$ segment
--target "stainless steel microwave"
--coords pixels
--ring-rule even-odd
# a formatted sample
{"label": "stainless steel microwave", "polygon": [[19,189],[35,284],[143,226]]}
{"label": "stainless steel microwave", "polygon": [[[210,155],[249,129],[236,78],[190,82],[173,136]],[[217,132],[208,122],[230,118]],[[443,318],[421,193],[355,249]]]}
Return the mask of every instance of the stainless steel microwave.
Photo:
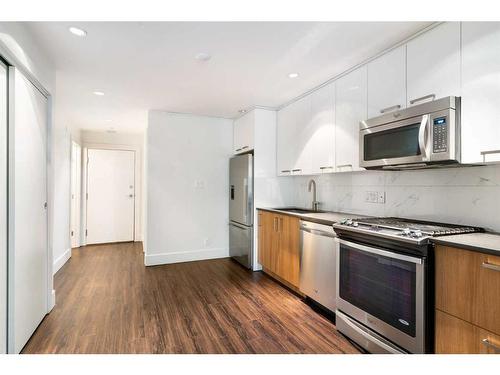
{"label": "stainless steel microwave", "polygon": [[360,122],[360,166],[369,169],[417,169],[456,164],[460,163],[461,159],[460,150],[460,97],[451,96],[401,110]]}

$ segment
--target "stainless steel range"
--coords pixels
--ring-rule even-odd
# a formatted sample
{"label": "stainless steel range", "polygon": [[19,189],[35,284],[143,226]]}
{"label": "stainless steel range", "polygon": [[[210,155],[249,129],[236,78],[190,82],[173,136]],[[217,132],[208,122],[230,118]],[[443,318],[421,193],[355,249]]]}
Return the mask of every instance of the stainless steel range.
{"label": "stainless steel range", "polygon": [[445,235],[483,231],[478,228],[411,220],[398,218],[364,218],[357,220],[345,220],[333,225],[338,237],[336,241],[337,261],[337,308],[336,313],[337,329],[370,352],[375,353],[432,353],[433,323],[433,256],[431,238]]}

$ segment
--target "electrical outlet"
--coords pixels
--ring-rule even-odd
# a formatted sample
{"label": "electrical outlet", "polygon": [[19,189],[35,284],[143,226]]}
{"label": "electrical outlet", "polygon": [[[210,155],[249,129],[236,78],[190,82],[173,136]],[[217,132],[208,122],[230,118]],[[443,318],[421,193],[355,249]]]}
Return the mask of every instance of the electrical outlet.
{"label": "electrical outlet", "polygon": [[378,203],[385,204],[386,197],[385,196],[385,192],[378,192]]}
{"label": "electrical outlet", "polygon": [[365,202],[370,203],[375,203],[384,204],[385,202],[385,192],[383,191],[366,191],[365,194]]}

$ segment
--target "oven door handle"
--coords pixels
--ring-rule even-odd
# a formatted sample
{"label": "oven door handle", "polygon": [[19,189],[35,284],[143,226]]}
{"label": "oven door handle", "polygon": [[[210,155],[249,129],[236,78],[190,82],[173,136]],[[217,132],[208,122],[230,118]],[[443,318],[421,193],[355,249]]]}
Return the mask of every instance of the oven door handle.
{"label": "oven door handle", "polygon": [[421,154],[424,161],[428,160],[427,150],[426,139],[426,134],[429,122],[429,115],[427,114],[422,116],[421,124],[420,124],[418,136],[418,141]]}
{"label": "oven door handle", "polygon": [[377,255],[409,262],[417,264],[423,264],[423,259],[409,256],[389,251],[371,247],[352,242],[344,240],[339,240],[339,243],[353,248],[359,250]]}

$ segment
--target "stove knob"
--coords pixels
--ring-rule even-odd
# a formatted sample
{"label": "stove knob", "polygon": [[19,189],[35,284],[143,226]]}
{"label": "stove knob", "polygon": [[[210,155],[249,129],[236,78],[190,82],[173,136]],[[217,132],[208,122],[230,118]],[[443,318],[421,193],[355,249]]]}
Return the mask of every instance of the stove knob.
{"label": "stove knob", "polygon": [[347,227],[348,226],[352,226],[353,225],[353,221],[350,219],[349,218],[346,222]]}
{"label": "stove knob", "polygon": [[358,225],[358,222],[353,222],[353,226],[356,227],[358,227],[359,223]]}
{"label": "stove knob", "polygon": [[410,236],[411,234],[411,233],[410,229],[406,228],[405,230],[404,228],[402,235],[406,236]]}

